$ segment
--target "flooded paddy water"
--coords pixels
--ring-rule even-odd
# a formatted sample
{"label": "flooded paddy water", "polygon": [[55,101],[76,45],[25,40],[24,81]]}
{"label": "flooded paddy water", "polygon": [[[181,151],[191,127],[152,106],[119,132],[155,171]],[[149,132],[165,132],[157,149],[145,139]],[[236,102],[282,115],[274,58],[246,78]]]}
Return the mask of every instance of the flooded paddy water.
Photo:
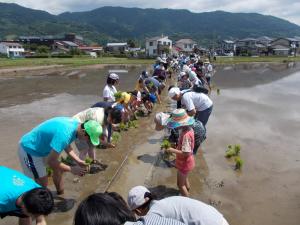
{"label": "flooded paddy water", "polygon": [[[197,157],[197,167],[191,174],[191,196],[218,207],[232,225],[262,224],[267,225],[287,224],[292,225],[299,224],[300,218],[300,140],[300,64],[241,64],[233,66],[219,66],[213,80],[215,87],[211,95],[214,102],[214,109],[208,124],[208,137]],[[120,90],[133,90],[138,73],[145,69],[145,66],[111,66],[100,69],[91,69],[62,70],[48,74],[42,73],[38,75],[26,74],[17,77],[1,75],[0,80],[0,164],[16,169],[20,169],[17,154],[18,140],[22,135],[44,120],[56,116],[71,116],[100,100],[105,82],[105,76],[109,70],[120,70]],[[78,183],[73,183],[74,175],[66,174],[66,191],[62,197],[78,203],[90,193],[107,190],[116,191],[126,197],[128,191],[133,185],[144,184],[160,194],[169,195],[176,194],[176,170],[167,166],[158,156],[162,132],[154,132],[153,115],[139,120],[139,128],[123,133],[121,141],[116,149],[97,149],[97,157],[108,166],[106,170],[94,175],[88,175],[79,179]],[[224,155],[228,144],[241,144],[241,158],[245,161],[241,172],[233,169],[234,162],[226,159]],[[71,224],[76,206],[66,213],[54,213],[48,216],[47,221],[49,225],[64,225]],[[156,107],[156,111],[170,111],[170,103],[165,96],[164,104]],[[0,225],[16,224],[16,220],[12,218],[0,220]],[[219,96],[215,89],[220,89]]]}

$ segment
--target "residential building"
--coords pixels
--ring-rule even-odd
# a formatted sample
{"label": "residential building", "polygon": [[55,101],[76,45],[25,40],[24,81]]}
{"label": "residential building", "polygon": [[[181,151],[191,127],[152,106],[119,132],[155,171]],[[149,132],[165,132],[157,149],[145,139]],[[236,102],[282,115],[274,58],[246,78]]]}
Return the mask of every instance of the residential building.
{"label": "residential building", "polygon": [[126,43],[107,43],[106,47],[106,51],[109,52],[115,52],[124,53],[128,51],[128,44]]}
{"label": "residential building", "polygon": [[169,36],[162,36],[164,35],[156,37],[148,38],[146,40],[146,55],[149,56],[156,56],[164,54],[168,54],[171,52],[172,48],[172,41],[167,37]]}
{"label": "residential building", "polygon": [[24,52],[24,49],[22,45],[16,42],[0,42],[0,53],[5,54],[10,58],[22,57]]}
{"label": "residential building", "polygon": [[19,38],[19,42],[21,42],[25,44],[29,44],[44,45],[50,47],[54,44],[55,40],[61,40],[62,38],[51,36],[53,35],[49,35],[47,36],[20,36]]}
{"label": "residential building", "polygon": [[186,53],[188,54],[194,52],[194,50],[197,45],[197,43],[191,39],[181,39],[177,41],[176,41],[175,45],[181,54],[182,53]]}
{"label": "residential building", "polygon": [[78,45],[78,46],[82,46],[84,45],[83,38],[82,36],[77,35],[73,33],[67,33],[69,34],[65,34],[65,36],[63,40],[65,41],[69,41],[74,43]]}
{"label": "residential building", "polygon": [[44,45],[50,47],[52,47],[56,41],[67,41],[72,42],[80,46],[84,45],[82,37],[74,34],[73,33],[69,33],[62,36],[54,36],[50,35],[42,36],[20,36],[19,38],[19,42],[21,42],[25,44],[29,44]]}
{"label": "residential building", "polygon": [[258,37],[256,40],[261,44],[265,45],[266,46],[270,46],[270,44],[274,39],[267,36],[260,36],[262,37]]}
{"label": "residential building", "polygon": [[257,39],[253,38],[247,38],[243,39],[236,41],[236,55],[245,55],[250,56],[257,55],[268,54],[268,47],[260,43]]}
{"label": "residential building", "polygon": [[300,50],[299,46],[300,40],[296,37],[294,38],[278,38],[271,42],[270,44],[270,48],[275,55],[294,55],[295,52],[297,55],[300,54]]}
{"label": "residential building", "polygon": [[67,53],[71,51],[71,50],[78,49],[79,46],[75,43],[70,41],[55,41],[52,47],[52,50],[55,52],[62,52]]}
{"label": "residential building", "polygon": [[91,54],[89,53],[94,52],[99,53],[103,51],[103,47],[99,46],[79,46],[78,48],[82,51],[86,53],[87,54]]}
{"label": "residential building", "polygon": [[235,41],[231,40],[223,40],[221,41],[220,41],[217,49],[216,50],[217,54],[219,55],[234,54],[236,51],[236,45]]}

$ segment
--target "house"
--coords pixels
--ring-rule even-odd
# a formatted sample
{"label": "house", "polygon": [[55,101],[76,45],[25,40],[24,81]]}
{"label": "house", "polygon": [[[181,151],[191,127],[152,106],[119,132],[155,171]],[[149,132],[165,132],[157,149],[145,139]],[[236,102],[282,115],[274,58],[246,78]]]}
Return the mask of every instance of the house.
{"label": "house", "polygon": [[188,54],[193,52],[195,47],[197,46],[197,43],[191,39],[181,39],[177,41],[176,41],[175,45],[181,54],[182,53],[188,53]]}
{"label": "house", "polygon": [[247,38],[243,39],[236,41],[236,55],[244,55],[251,56],[256,55],[267,54],[268,52],[268,47],[263,44],[260,43],[257,39],[253,38]]}
{"label": "house", "polygon": [[103,51],[103,47],[99,46],[79,46],[78,49],[86,53],[87,54],[91,53],[89,52],[94,52],[99,53]]}
{"label": "house", "polygon": [[69,41],[74,43],[78,45],[79,46],[83,46],[84,44],[83,39],[84,38],[80,36],[73,33],[67,33],[69,34],[65,34],[65,36],[63,40],[65,41]]}
{"label": "house", "polygon": [[107,43],[106,47],[106,51],[109,52],[118,52],[123,53],[127,51],[128,51],[128,44],[126,43]]}
{"label": "house", "polygon": [[[274,40],[270,43],[270,48],[275,55],[294,55],[295,52],[297,55],[300,54],[300,50],[299,46],[300,40],[296,38],[278,38]],[[287,50],[288,48],[288,52]]]}
{"label": "house", "polygon": [[25,44],[29,44],[44,45],[50,47],[52,47],[56,41],[67,41],[72,42],[80,46],[84,45],[82,37],[74,34],[72,33],[67,33],[69,34],[65,34],[64,37],[60,36],[54,36],[50,35],[44,36],[20,36],[19,38],[19,42],[21,42]]}
{"label": "house", "polygon": [[146,55],[149,56],[155,56],[164,54],[168,54],[171,52],[172,48],[172,41],[167,37],[169,36],[162,36],[164,35],[156,37],[148,38],[146,40]]}
{"label": "house", "polygon": [[8,42],[4,41],[6,42],[0,42],[0,53],[5,54],[10,58],[22,57],[24,52],[24,49],[22,45],[16,42]]}
{"label": "house", "polygon": [[270,46],[270,44],[274,39],[267,36],[260,36],[262,37],[258,37],[256,40],[261,44],[265,45],[266,46]]}
{"label": "house", "polygon": [[79,46],[76,43],[68,41],[55,41],[53,47],[52,45],[52,50],[55,52],[62,52],[67,53],[71,51],[71,50],[78,49]]}
{"label": "house", "polygon": [[20,36],[19,38],[19,42],[26,44],[30,44],[43,45],[50,47],[54,44],[55,40],[60,40],[61,38],[56,37],[49,35],[47,36]]}
{"label": "house", "polygon": [[236,51],[236,45],[235,41],[229,40],[222,40],[221,42],[220,40],[218,47],[216,51],[218,55],[224,55],[232,53],[235,53]]}

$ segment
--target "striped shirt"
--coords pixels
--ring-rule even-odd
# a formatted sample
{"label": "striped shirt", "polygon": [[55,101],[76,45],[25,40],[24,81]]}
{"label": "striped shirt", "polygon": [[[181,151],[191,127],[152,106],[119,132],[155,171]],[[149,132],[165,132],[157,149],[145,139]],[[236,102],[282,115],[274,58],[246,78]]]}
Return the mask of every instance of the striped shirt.
{"label": "striped shirt", "polygon": [[127,222],[123,225],[184,225],[184,223],[180,222],[180,221],[168,218],[160,217],[162,216],[152,215],[147,215],[143,217],[142,217],[136,222]]}

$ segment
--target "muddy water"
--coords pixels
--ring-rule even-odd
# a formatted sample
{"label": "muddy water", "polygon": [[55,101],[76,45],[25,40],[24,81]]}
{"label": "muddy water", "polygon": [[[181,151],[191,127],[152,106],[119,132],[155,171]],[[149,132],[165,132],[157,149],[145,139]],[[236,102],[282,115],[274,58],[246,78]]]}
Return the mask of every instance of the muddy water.
{"label": "muddy water", "polygon": [[[213,80],[215,87],[220,89],[220,96],[213,92],[214,110],[208,125],[208,138],[197,156],[197,168],[191,173],[192,196],[214,205],[224,214],[231,224],[264,224],[268,225],[281,224],[300,224],[300,193],[299,189],[300,155],[300,146],[298,138],[300,137],[300,106],[299,102],[300,68],[295,64],[247,64],[233,66],[219,67]],[[36,76],[26,75],[22,78],[3,78],[0,82],[0,108],[1,152],[0,164],[16,169],[20,169],[16,156],[17,142],[24,133],[42,121],[54,116],[71,116],[100,100],[105,81],[104,77],[109,69],[128,69],[129,73],[120,73],[121,80],[120,89],[125,90],[132,89],[136,76],[144,67],[117,67],[98,70],[80,70],[64,71]],[[176,170],[168,167],[159,157],[159,143],[162,133],[153,132],[152,117],[140,120],[138,129],[131,130],[124,135],[117,149],[97,150],[97,157],[110,167],[96,175],[89,175],[80,179],[79,183],[73,183],[74,176],[66,174],[66,199],[74,199],[78,202],[90,193],[105,190],[117,191],[125,197],[129,188],[135,185],[144,183],[155,191],[168,195],[177,193],[176,184]],[[241,172],[233,171],[233,163],[223,157],[228,144],[238,144],[242,145],[241,156],[245,163]],[[47,218],[48,224],[72,224],[74,209],[66,213],[54,213]],[[15,224],[16,220],[11,218],[0,221],[1,225]],[[157,110],[168,110],[168,103],[158,106]],[[123,169],[118,170],[123,162]]]}

